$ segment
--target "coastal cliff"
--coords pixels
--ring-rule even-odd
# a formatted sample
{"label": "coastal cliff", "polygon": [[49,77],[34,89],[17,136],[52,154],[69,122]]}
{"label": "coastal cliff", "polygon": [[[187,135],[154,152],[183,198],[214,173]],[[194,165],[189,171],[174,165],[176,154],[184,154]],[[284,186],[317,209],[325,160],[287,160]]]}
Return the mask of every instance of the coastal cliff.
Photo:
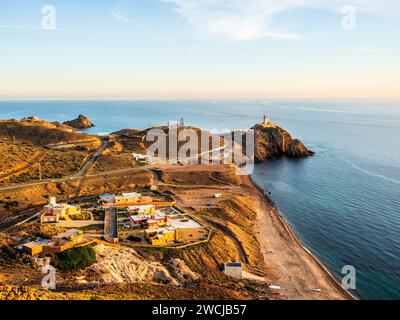
{"label": "coastal cliff", "polygon": [[94,125],[88,118],[81,114],[75,119],[70,121],[64,122],[64,124],[74,128],[77,129],[84,129],[89,128],[94,126]]}
{"label": "coastal cliff", "polygon": [[255,135],[255,162],[261,162],[270,159],[275,159],[284,155],[293,158],[303,158],[315,155],[313,151],[307,149],[301,141],[297,139],[293,139],[291,135],[285,130],[278,126],[271,124],[258,124],[253,127]]}

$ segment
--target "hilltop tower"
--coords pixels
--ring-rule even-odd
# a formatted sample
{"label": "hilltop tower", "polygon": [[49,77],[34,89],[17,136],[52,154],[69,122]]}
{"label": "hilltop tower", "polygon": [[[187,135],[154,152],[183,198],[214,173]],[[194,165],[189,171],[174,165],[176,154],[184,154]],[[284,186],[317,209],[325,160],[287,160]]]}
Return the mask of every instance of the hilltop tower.
{"label": "hilltop tower", "polygon": [[181,116],[180,123],[180,127],[184,127],[185,126],[184,122],[184,118],[182,117]]}
{"label": "hilltop tower", "polygon": [[263,119],[263,123],[261,123],[265,125],[270,123],[270,118],[265,115],[264,115]]}

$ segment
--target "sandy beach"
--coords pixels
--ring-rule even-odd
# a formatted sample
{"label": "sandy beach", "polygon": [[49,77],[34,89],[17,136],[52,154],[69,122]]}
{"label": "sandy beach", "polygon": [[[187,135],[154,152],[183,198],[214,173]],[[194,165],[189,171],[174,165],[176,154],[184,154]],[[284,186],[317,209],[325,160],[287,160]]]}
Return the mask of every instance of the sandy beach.
{"label": "sandy beach", "polygon": [[[240,195],[245,197],[249,200],[246,204],[250,210],[257,211],[256,219],[252,224],[252,230],[246,231],[258,241],[257,250],[260,250],[265,263],[264,273],[268,282],[273,280],[281,289],[276,291],[282,298],[292,300],[341,300],[354,299],[350,293],[343,289],[338,281],[329,271],[308,249],[304,247],[278,210],[268,200],[261,189],[247,176],[238,176],[233,174],[232,167],[220,165],[208,166],[193,166],[189,165],[181,168],[166,166],[162,167],[165,171],[181,178],[179,192],[180,204],[184,207],[195,207],[199,208],[206,197],[214,192],[223,191],[225,198],[232,198]],[[219,186],[206,185],[206,174],[217,173],[229,182]],[[248,240],[238,235],[232,234],[231,236],[236,237],[236,241],[244,245]],[[257,265],[248,265],[250,271],[257,269]],[[225,203],[216,201],[217,206],[225,207]],[[251,258],[255,252],[244,252]],[[246,251],[245,244],[242,248]]]}
{"label": "sandy beach", "polygon": [[307,249],[302,245],[279,211],[271,205],[263,194],[261,190],[256,187],[257,191],[254,195],[254,200],[258,214],[258,220],[256,224],[256,230],[261,246],[266,264],[271,266],[279,275],[279,285],[281,288],[281,293],[291,300],[340,300],[355,299],[352,295],[341,287],[339,283],[320,261]]}

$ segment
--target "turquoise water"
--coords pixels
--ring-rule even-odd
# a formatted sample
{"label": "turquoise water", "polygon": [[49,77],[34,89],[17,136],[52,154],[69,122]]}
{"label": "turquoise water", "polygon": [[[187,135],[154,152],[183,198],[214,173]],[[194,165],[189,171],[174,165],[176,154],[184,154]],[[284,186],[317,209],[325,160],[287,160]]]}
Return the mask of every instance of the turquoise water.
{"label": "turquoise water", "polygon": [[315,157],[303,160],[282,159],[257,165],[252,178],[267,191],[272,193],[272,198],[301,240],[312,251],[339,277],[343,265],[353,265],[357,271],[357,294],[366,299],[400,299],[400,101],[295,101],[244,101],[238,102],[200,101],[42,101],[0,102],[0,118],[21,118],[32,114],[51,121],[66,121],[82,113],[95,123],[96,127],[89,129],[90,133],[107,133],[126,128],[145,128],[155,124],[161,124],[184,117],[186,124],[209,129],[245,129],[260,121],[263,114],[267,113],[275,123],[283,127],[317,153]]}

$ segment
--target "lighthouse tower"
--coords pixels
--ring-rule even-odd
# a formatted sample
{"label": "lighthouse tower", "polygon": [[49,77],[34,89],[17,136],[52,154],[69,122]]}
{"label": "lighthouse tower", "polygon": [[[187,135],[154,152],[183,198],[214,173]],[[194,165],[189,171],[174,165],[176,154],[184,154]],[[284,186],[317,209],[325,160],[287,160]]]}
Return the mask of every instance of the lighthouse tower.
{"label": "lighthouse tower", "polygon": [[265,125],[270,124],[270,118],[265,115],[264,115],[263,119],[263,123],[261,124]]}

